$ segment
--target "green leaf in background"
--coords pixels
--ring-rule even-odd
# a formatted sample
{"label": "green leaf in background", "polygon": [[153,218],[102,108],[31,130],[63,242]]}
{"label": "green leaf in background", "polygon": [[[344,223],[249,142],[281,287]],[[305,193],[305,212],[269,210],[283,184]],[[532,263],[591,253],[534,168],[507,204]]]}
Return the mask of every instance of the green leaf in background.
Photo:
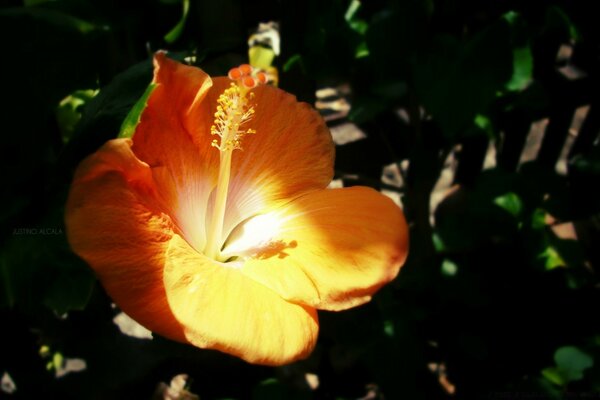
{"label": "green leaf in background", "polygon": [[349,5],[344,17],[350,28],[362,37],[363,39],[359,41],[355,51],[355,58],[361,58],[369,56],[369,51],[368,46],[364,38],[364,36],[369,26],[369,25],[365,20],[358,18],[358,11],[361,7],[361,3],[360,0],[352,0]]}
{"label": "green leaf in background", "polygon": [[442,275],[450,277],[456,275],[458,271],[458,265],[454,262],[448,259],[444,259],[442,263],[441,269]]}
{"label": "green leaf in background", "polygon": [[283,71],[286,72],[290,71],[293,68],[297,65],[300,67],[303,72],[306,72],[303,60],[301,55],[299,54],[294,54],[287,60],[283,66]]}
{"label": "green leaf in background", "polygon": [[566,263],[555,248],[550,245],[548,245],[541,254],[539,254],[538,258],[544,261],[544,265],[546,270],[552,270],[559,267],[565,267]]}
{"label": "green leaf in background", "polygon": [[122,123],[118,137],[121,138],[131,138],[135,132],[135,130],[140,121],[142,113],[147,106],[148,99],[156,87],[156,84],[152,83],[148,85],[148,86],[141,97],[135,104]]}
{"label": "green leaf in background", "polygon": [[181,18],[177,24],[164,36],[165,41],[170,44],[174,43],[181,35],[185,26],[185,22],[186,22],[189,11],[190,5],[190,0],[182,0],[183,9]]}
{"label": "green leaf in background", "polygon": [[570,40],[578,41],[580,38],[577,28],[569,16],[558,6],[552,6],[547,9],[545,20],[545,29],[562,33],[563,38],[567,41]]}
{"label": "green leaf in background", "polygon": [[510,38],[510,25],[505,19],[501,19],[475,35],[466,43],[459,42],[454,37],[446,35],[437,35],[431,42],[428,48],[419,55],[411,65],[415,79],[415,88],[419,98],[448,138],[452,138],[465,133],[478,114],[485,114],[490,105],[512,76],[513,66]]}
{"label": "green leaf in background", "polygon": [[494,199],[494,203],[509,213],[516,218],[520,216],[522,212],[523,208],[523,204],[520,198],[517,194],[513,192],[509,192],[501,196],[499,196]]}
{"label": "green leaf in background", "polygon": [[372,16],[364,36],[369,53],[369,60],[377,66],[374,72],[378,75],[372,78],[377,79],[384,77],[397,77],[401,79],[405,79],[409,70],[410,60],[424,47],[423,43],[428,36],[427,31],[428,21],[433,11],[433,1],[401,1],[393,2],[393,6]]}
{"label": "green leaf in background", "polygon": [[353,103],[348,118],[353,122],[357,124],[361,124],[370,120],[371,120],[386,110],[387,106],[386,102],[381,99],[374,96],[363,96],[356,99]]}
{"label": "green leaf in background", "polygon": [[148,88],[148,84],[152,79],[152,64],[150,60],[146,60],[131,67],[119,74],[107,85],[101,88],[99,93],[86,105],[72,138],[68,143],[62,155],[62,162],[67,166],[73,168],[86,156],[94,151],[108,140],[115,138],[123,125],[124,121]]}
{"label": "green leaf in background", "polygon": [[541,374],[550,381],[560,386],[564,386],[571,382],[583,379],[583,375],[585,370],[590,368],[594,365],[594,361],[592,357],[575,346],[565,346],[558,349],[554,355],[554,360],[557,366],[544,369]]}
{"label": "green leaf in background", "polygon": [[49,286],[43,301],[44,305],[55,311],[58,315],[62,315],[72,310],[83,310],[87,304],[91,296],[95,281],[94,277],[90,270],[84,265],[80,265],[61,269],[58,275]]}
{"label": "green leaf in background", "polygon": [[98,90],[89,89],[87,90],[78,90],[63,99],[59,104],[56,111],[56,117],[62,137],[64,143],[68,142],[75,130],[77,124],[81,118],[82,112],[82,107],[94,97],[98,92]]}
{"label": "green leaf in background", "polygon": [[513,74],[511,80],[507,83],[506,88],[511,91],[519,91],[524,89],[532,82],[533,74],[533,55],[529,46],[526,46],[513,49]]}
{"label": "green leaf in background", "polygon": [[28,7],[26,8],[16,8],[0,10],[0,17],[19,18],[31,18],[43,23],[54,25],[60,25],[64,28],[69,29],[73,29],[82,34],[87,34],[97,30],[107,30],[108,28],[104,26],[98,26],[81,19],[47,8]]}

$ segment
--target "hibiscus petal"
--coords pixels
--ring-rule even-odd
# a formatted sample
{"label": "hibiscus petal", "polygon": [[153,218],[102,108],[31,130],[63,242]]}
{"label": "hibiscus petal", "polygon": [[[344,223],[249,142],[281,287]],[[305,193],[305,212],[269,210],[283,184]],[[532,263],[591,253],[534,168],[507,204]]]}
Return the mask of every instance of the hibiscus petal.
{"label": "hibiscus petal", "polygon": [[232,236],[234,240],[226,246],[225,252],[232,256],[249,257],[241,268],[243,273],[277,292],[286,300],[326,310],[342,310],[367,302],[380,287],[395,278],[407,255],[408,247],[408,235],[406,222],[400,209],[390,199],[371,189],[362,187],[315,191],[299,198],[281,209],[259,217],[259,222],[253,225],[251,220]]}
{"label": "hibiscus petal", "polygon": [[313,350],[318,333],[317,312],[312,308],[287,302],[274,292],[244,275],[239,271],[207,258],[193,250],[183,239],[176,235],[170,243],[167,255],[164,273],[164,282],[170,306],[177,319],[184,327],[185,338],[194,345],[205,348],[211,348],[235,355],[249,362],[270,365],[280,365],[306,357]]}
{"label": "hibiscus petal", "polygon": [[[223,235],[223,241],[235,226],[244,220],[265,210],[281,205],[309,191],[326,187],[333,177],[334,147],[330,133],[323,120],[315,110],[307,104],[298,102],[294,96],[272,86],[260,86],[253,90],[255,96],[253,100],[255,114],[243,127],[257,130],[256,134],[245,136],[242,143],[243,150],[234,150],[231,175]],[[202,106],[195,109],[189,120],[195,143],[200,148],[208,148],[215,137],[210,134],[210,127],[213,123],[218,97],[232,82],[226,78],[214,78],[213,84],[203,101]],[[213,147],[212,152],[218,153]]]}
{"label": "hibiscus petal", "polygon": [[163,285],[163,271],[166,250],[173,233],[170,218],[161,212],[154,201],[156,192],[148,165],[138,160],[131,150],[131,139],[116,139],[108,142],[79,166],[72,184],[66,208],[66,220],[67,236],[72,249],[93,268],[111,298],[130,316],[149,329],[176,340],[185,341],[180,325],[175,319],[169,307]]}
{"label": "hibiscus petal", "polygon": [[108,142],[80,165],[72,185],[66,209],[67,236],[73,250],[93,268],[108,293],[124,312],[152,331],[172,339],[233,354],[250,362],[277,365],[290,362],[308,355],[315,345],[318,331],[317,315],[314,309],[287,302],[274,292],[235,270],[200,255],[178,234],[172,232],[177,229],[168,216],[162,213],[149,166],[137,159],[131,150],[131,139],[117,139]]}
{"label": "hibiscus petal", "polygon": [[204,225],[209,196],[215,184],[218,170],[218,152],[210,146],[210,142],[200,147],[195,145],[189,129],[190,125],[190,116],[199,109],[208,108],[204,98],[212,83],[211,79],[200,69],[184,65],[167,58],[164,52],[158,52],[154,58],[155,68],[153,82],[157,85],[149,99],[133,137],[133,150],[137,157],[151,166],[153,175],[163,206],[183,233],[187,241],[199,251],[203,250],[206,241]]}

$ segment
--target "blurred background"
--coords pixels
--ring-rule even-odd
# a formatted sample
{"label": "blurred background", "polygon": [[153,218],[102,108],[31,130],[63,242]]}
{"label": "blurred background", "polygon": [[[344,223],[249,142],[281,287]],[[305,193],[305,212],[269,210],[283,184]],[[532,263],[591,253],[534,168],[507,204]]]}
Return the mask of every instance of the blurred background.
{"label": "blurred background", "polygon": [[[561,399],[600,398],[600,285],[600,142],[600,25],[589,1],[368,0],[213,1],[197,0],[0,0],[0,169],[2,191],[0,213],[0,398],[115,399]],[[318,107],[330,127],[337,147],[334,187],[365,185],[381,190],[403,207],[411,227],[410,257],[396,280],[379,292],[369,304],[341,313],[320,312],[321,331],[317,347],[310,359],[280,368],[254,366],[218,352],[195,349],[153,336],[114,307],[88,267],[68,249],[63,219],[64,202],[76,164],[120,131],[121,124],[152,79],[151,55],[158,49],[168,49],[170,56],[219,76],[244,61],[267,70],[281,88]]]}

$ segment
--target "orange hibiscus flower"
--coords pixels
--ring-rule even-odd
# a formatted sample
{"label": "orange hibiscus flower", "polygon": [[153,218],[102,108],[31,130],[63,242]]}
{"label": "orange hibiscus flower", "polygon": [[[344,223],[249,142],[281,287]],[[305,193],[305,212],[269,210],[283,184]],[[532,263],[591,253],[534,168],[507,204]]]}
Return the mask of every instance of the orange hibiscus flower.
{"label": "orange hibiscus flower", "polygon": [[152,331],[169,338],[203,348],[216,349],[258,364],[281,365],[307,356],[315,346],[318,330],[317,310],[341,310],[366,303],[381,286],[395,278],[407,255],[407,227],[401,210],[388,198],[369,188],[325,189],[333,175],[334,146],[329,131],[316,111],[282,90],[266,85],[250,89],[261,77],[243,69],[233,70],[229,77],[210,78],[201,70],[169,60],[163,52],[155,54],[154,88],[132,139],[113,139],[81,163],[75,174],[66,209],[67,236],[74,251],[93,268],[109,295],[124,312]]}

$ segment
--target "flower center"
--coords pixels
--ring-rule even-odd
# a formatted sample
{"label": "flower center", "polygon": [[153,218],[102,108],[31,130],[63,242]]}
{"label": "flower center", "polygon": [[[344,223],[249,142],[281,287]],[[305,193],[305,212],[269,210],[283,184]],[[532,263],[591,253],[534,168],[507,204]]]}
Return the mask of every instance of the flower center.
{"label": "flower center", "polygon": [[214,259],[220,258],[222,243],[222,234],[231,169],[232,152],[236,149],[241,149],[242,140],[244,136],[256,133],[256,131],[246,127],[247,122],[251,120],[255,111],[254,106],[251,102],[255,95],[250,90],[258,85],[266,83],[267,79],[263,72],[255,72],[249,64],[244,64],[230,70],[228,76],[234,82],[218,97],[214,123],[211,127],[211,134],[220,137],[213,140],[211,145],[220,151],[220,164],[212,217],[208,233],[207,243],[205,249],[205,255]]}

